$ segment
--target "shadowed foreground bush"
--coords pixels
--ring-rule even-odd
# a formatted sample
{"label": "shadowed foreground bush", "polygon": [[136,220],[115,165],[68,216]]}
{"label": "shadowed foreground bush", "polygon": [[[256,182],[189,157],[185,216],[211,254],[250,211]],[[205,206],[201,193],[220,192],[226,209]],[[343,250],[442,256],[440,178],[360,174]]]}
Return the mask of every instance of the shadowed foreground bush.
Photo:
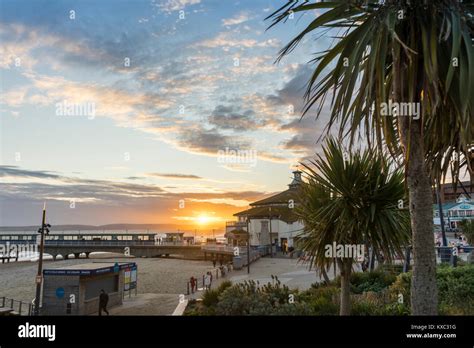
{"label": "shadowed foreground bush", "polygon": [[[229,282],[223,283],[218,289],[206,292],[204,295],[201,308],[194,307],[188,311],[187,315],[229,315],[233,316],[256,315],[338,315],[339,307],[340,291],[337,278],[326,285],[322,284],[313,284],[311,288],[302,292],[290,289],[281,283],[277,278],[272,276],[273,282],[262,286],[258,282],[250,281],[233,285]],[[352,306],[352,315],[410,315],[410,296],[411,272],[396,275],[379,270],[374,272],[356,273],[350,280],[355,282],[350,285],[354,292],[351,296]],[[474,315],[474,265],[467,265],[454,268],[444,265],[437,268],[437,276],[439,299],[439,309],[441,315]]]}

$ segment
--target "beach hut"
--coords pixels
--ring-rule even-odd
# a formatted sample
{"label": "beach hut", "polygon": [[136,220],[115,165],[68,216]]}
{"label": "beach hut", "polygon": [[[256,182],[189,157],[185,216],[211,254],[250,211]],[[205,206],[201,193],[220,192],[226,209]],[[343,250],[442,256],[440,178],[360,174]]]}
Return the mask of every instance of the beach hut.
{"label": "beach hut", "polygon": [[136,288],[137,284],[137,263],[113,262],[96,262],[51,269],[44,269],[43,274],[44,280],[41,313],[41,315],[85,315],[96,314],[99,309],[99,297],[102,289],[106,292],[109,298],[108,307],[113,307],[122,304],[123,297],[125,292]]}

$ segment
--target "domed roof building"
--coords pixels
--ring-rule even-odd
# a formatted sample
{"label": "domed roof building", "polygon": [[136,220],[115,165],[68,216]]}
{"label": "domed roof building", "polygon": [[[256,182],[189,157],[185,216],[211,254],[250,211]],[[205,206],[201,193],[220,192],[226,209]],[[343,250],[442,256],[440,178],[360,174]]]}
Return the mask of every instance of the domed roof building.
{"label": "domed roof building", "polygon": [[250,245],[254,247],[270,246],[270,240],[274,248],[279,249],[293,246],[294,237],[303,230],[303,225],[296,216],[294,209],[298,203],[298,193],[302,180],[300,171],[293,171],[294,176],[287,190],[258,201],[251,203],[249,209],[234,214],[239,220],[226,223],[226,236],[233,245],[245,245],[247,237],[247,229],[249,230],[250,236]]}

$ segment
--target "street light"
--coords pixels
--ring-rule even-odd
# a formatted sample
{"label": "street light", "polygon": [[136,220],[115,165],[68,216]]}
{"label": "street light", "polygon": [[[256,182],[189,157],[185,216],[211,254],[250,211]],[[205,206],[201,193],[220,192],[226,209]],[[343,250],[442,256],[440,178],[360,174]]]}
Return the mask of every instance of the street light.
{"label": "street light", "polygon": [[42,273],[44,246],[44,238],[45,232],[49,235],[49,230],[50,224],[46,224],[45,219],[46,221],[46,204],[44,203],[42,219],[42,224],[38,231],[41,235],[40,242],[40,250],[39,257],[38,270],[36,278],[36,293],[34,313],[35,317],[39,315],[40,300],[41,292],[42,281],[43,281]]}
{"label": "street light", "polygon": [[270,254],[271,258],[273,258],[273,254],[272,239],[272,220],[271,211],[271,207],[269,207],[269,232],[270,250]]}
{"label": "street light", "polygon": [[246,220],[247,224],[247,272],[249,275],[250,271],[250,235],[249,224],[249,220],[248,215]]}

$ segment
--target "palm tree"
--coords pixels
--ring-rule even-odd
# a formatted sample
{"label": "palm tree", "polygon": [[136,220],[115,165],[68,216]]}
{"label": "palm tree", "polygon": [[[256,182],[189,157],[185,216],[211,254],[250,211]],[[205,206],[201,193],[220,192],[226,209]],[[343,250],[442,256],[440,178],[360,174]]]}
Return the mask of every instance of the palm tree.
{"label": "palm tree", "polygon": [[[457,182],[461,160],[467,156],[474,133],[473,111],[474,95],[474,0],[384,0],[335,0],[324,2],[290,0],[270,16],[273,20],[271,27],[299,13],[313,17],[316,10],[327,10],[311,21],[309,25],[280,51],[279,60],[292,51],[305,36],[312,34],[335,33],[335,44],[317,55],[311,62],[318,64],[308,82],[303,115],[316,106],[316,118],[321,113],[326,97],[330,96],[331,108],[328,131],[337,123],[339,127],[339,137],[349,137],[351,146],[362,131],[368,144],[375,143],[381,151],[384,147],[404,166],[409,195],[414,261],[411,295],[412,311],[413,315],[436,315],[437,309],[436,263],[433,237],[432,182],[443,180],[450,169],[452,177]],[[414,107],[408,114],[404,112],[402,107]],[[414,112],[419,105],[419,113]]]}
{"label": "palm tree", "polygon": [[[327,270],[335,259],[327,256],[328,246],[339,245],[370,245],[376,253],[382,253],[385,259],[392,260],[395,254],[402,255],[402,248],[408,244],[410,237],[410,222],[408,209],[400,209],[400,202],[403,202],[405,193],[403,173],[399,170],[390,170],[389,159],[378,152],[368,149],[351,153],[346,161],[343,148],[333,139],[329,139],[323,149],[325,158],[318,155],[314,161],[310,161],[311,165],[303,164],[308,181],[302,185],[300,197],[301,204],[296,208],[296,214],[304,223],[304,229],[297,242],[311,257],[311,264],[322,270]],[[341,258],[336,258],[341,274],[341,298],[340,315],[350,315],[350,276],[354,259],[346,256]]]}

